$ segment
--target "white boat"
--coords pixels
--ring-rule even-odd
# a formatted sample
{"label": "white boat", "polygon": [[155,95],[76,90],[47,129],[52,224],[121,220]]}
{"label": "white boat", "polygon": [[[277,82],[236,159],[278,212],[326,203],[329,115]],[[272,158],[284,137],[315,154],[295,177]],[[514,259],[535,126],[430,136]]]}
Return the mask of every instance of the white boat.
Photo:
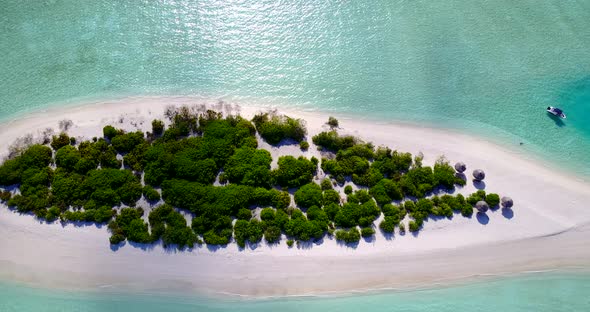
{"label": "white boat", "polygon": [[547,107],[547,112],[556,116],[560,117],[564,119],[566,118],[566,116],[561,109],[554,107],[551,106]]}

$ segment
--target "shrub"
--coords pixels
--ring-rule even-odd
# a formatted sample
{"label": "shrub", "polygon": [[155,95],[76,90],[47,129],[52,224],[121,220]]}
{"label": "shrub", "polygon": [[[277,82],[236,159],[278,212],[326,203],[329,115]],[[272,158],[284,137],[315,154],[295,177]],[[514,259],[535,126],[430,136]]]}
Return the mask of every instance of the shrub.
{"label": "shrub", "polygon": [[332,203],[336,204],[340,204],[341,200],[340,194],[336,191],[332,189],[330,189],[323,192],[323,200],[322,202],[324,206]]}
{"label": "shrub", "polygon": [[473,206],[479,201],[485,200],[486,196],[486,194],[484,190],[479,190],[476,192],[471,194],[466,198],[466,202]]}
{"label": "shrub", "polygon": [[490,193],[485,196],[485,200],[491,208],[498,206],[500,202],[500,198],[498,194],[492,193]]}
{"label": "shrub", "polygon": [[308,208],[312,206],[321,206],[322,202],[323,196],[320,186],[314,183],[310,183],[305,185],[300,188],[295,192],[294,197],[295,203],[299,206],[303,208]]}
{"label": "shrub", "polygon": [[65,169],[68,171],[73,171],[81,158],[80,152],[74,147],[70,145],[66,145],[58,149],[55,157],[55,161],[57,166]]}
{"label": "shrub", "polygon": [[376,202],[380,205],[384,205],[389,203],[393,200],[390,194],[396,196],[396,199],[401,199],[401,191],[397,185],[393,182],[391,180],[383,179],[369,190],[370,194],[375,198]]}
{"label": "shrub", "polygon": [[298,142],[302,141],[307,133],[303,120],[299,119],[294,119],[288,116],[278,115],[275,113],[263,113],[254,116],[253,121],[259,133],[263,139],[271,145],[275,145],[286,139],[291,139]]}
{"label": "shrub", "polygon": [[116,151],[120,153],[126,153],[130,152],[138,145],[145,142],[144,135],[140,130],[136,132],[126,133],[125,134],[121,133],[111,138],[111,142]]}
{"label": "shrub", "polygon": [[53,149],[57,151],[58,150],[61,148],[70,144],[70,139],[69,137],[66,133],[62,132],[57,136],[53,136],[51,143],[52,144],[50,144]]}
{"label": "shrub", "polygon": [[337,230],[335,233],[336,239],[340,241],[343,241],[348,244],[352,243],[356,243],[360,241],[361,235],[361,234],[357,228],[353,228],[349,230]]}
{"label": "shrub", "polygon": [[323,191],[331,189],[333,189],[332,184],[329,178],[326,178],[322,180],[321,184],[321,188]]}
{"label": "shrub", "polygon": [[396,217],[390,216],[385,216],[383,220],[380,222],[379,226],[382,231],[386,233],[393,233],[395,228],[395,227],[399,222]]}
{"label": "shrub", "polygon": [[455,172],[454,168],[441,156],[436,162],[433,168],[433,173],[434,185],[438,185],[448,190],[453,188],[456,181]]}
{"label": "shrub", "polygon": [[344,193],[348,195],[351,194],[352,194],[353,190],[352,186],[351,185],[347,185],[346,187],[345,185],[344,192]]}
{"label": "shrub", "polygon": [[365,238],[367,238],[373,236],[375,234],[375,230],[371,227],[365,227],[361,229],[361,236]]}
{"label": "shrub", "polygon": [[372,200],[372,197],[367,190],[361,189],[356,191],[352,194],[348,195],[347,200],[348,202],[361,203],[365,203]]}
{"label": "shrub", "polygon": [[12,196],[11,192],[7,191],[3,191],[1,192],[0,193],[0,201],[7,202]]}
{"label": "shrub", "polygon": [[419,223],[414,220],[413,220],[409,222],[409,228],[410,232],[416,232],[420,230],[420,226]]}
{"label": "shrub", "polygon": [[358,221],[360,217],[360,209],[361,211],[360,204],[347,202],[339,209],[334,217],[335,224],[341,227],[352,227],[358,224]]}
{"label": "shrub", "polygon": [[286,209],[291,203],[291,198],[289,193],[285,191],[281,192],[276,196],[275,202],[275,205],[277,209]]}
{"label": "shrub", "polygon": [[56,220],[60,216],[61,212],[61,211],[58,207],[54,206],[52,206],[52,207],[48,209],[45,218],[47,222],[52,222]]}
{"label": "shrub", "polygon": [[252,215],[251,210],[244,208],[240,208],[238,211],[237,216],[236,214],[237,219],[241,220],[245,220],[247,221],[251,219],[252,217]]}
{"label": "shrub", "polygon": [[264,208],[260,213],[260,217],[262,221],[274,221],[276,216],[275,210],[271,208]]}
{"label": "shrub", "polygon": [[309,149],[309,143],[306,141],[301,141],[299,144],[301,150],[306,151]]}
{"label": "shrub", "polygon": [[324,211],[328,217],[329,220],[334,221],[335,217],[340,210],[340,206],[339,205],[335,203],[332,203],[325,206],[324,207]]}
{"label": "shrub", "polygon": [[152,201],[159,201],[161,196],[160,195],[157,190],[156,190],[152,187],[147,185],[143,187],[143,194],[147,200]]}
{"label": "shrub", "polygon": [[117,218],[109,224],[109,228],[113,234],[110,240],[112,244],[113,241],[118,242],[122,241],[119,235],[123,236],[123,240],[126,238],[131,241],[139,243],[147,243],[151,241],[150,235],[148,232],[148,225],[140,218],[143,214],[143,210],[131,208],[123,208]]}
{"label": "shrub", "polygon": [[252,220],[248,221],[242,220],[238,220],[234,226],[234,236],[238,245],[244,249],[246,241],[254,244],[259,242],[262,238],[264,233],[261,225],[258,220]]}
{"label": "shrub", "polygon": [[290,239],[288,241],[287,239],[287,244],[290,249],[293,245],[294,243],[294,240]]}
{"label": "shrub", "polygon": [[270,153],[265,150],[256,149],[249,147],[243,147],[236,150],[232,156],[228,160],[224,168],[224,172],[225,178],[232,183],[237,183],[246,185],[268,187],[272,184],[270,167],[272,160]]}
{"label": "shrub", "polygon": [[149,215],[149,222],[152,229],[152,242],[162,238],[164,246],[177,245],[180,250],[187,246],[191,249],[198,240],[198,239],[194,232],[187,225],[186,219],[177,211],[169,205],[161,205],[151,211]]}
{"label": "shrub", "polygon": [[333,130],[328,132],[322,132],[312,137],[313,143],[322,148],[330,151],[337,152],[340,150],[349,148],[361,141],[353,136],[339,136],[336,131]]}
{"label": "shrub", "polygon": [[322,227],[327,227],[328,221],[328,217],[324,210],[316,206],[313,206],[308,209],[307,214],[307,218],[311,221],[317,221],[321,223],[322,223]]}
{"label": "shrub", "polygon": [[103,136],[108,139],[110,140],[122,132],[110,125],[108,125],[103,128]]}
{"label": "shrub", "polygon": [[469,203],[464,203],[461,207],[461,215],[465,217],[469,217],[473,215],[473,209],[472,205],[468,204]]}
{"label": "shrub", "polygon": [[268,226],[264,232],[264,237],[266,241],[270,244],[271,244],[275,243],[279,241],[281,237],[281,231],[279,227],[275,226]]}
{"label": "shrub", "polygon": [[142,197],[143,189],[140,183],[136,181],[131,181],[122,185],[117,191],[120,198],[121,202],[129,206],[135,206],[135,203]]}
{"label": "shrub", "polygon": [[302,156],[296,158],[292,156],[281,156],[278,161],[278,168],[272,172],[279,186],[294,187],[298,187],[311,182],[316,172],[317,168],[313,162]]}
{"label": "shrub", "polygon": [[404,234],[406,230],[405,227],[405,226],[402,222],[400,225],[399,223],[399,228],[400,234]]}
{"label": "shrub", "polygon": [[339,127],[339,123],[337,119],[334,117],[330,116],[327,123],[330,127],[332,129],[337,128]]}
{"label": "shrub", "polygon": [[160,136],[163,134],[164,130],[164,122],[160,120],[156,120],[156,119],[152,121],[152,133],[156,136]]}

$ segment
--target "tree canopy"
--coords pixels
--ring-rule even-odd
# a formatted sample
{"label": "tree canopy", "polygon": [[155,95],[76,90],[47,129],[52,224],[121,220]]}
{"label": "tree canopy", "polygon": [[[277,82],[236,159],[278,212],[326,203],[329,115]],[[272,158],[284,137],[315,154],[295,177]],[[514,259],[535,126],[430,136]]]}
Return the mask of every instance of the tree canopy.
{"label": "tree canopy", "polygon": [[[283,234],[288,240],[306,241],[322,239],[326,233],[335,234],[337,240],[352,244],[375,234],[375,221],[383,214],[379,227],[382,232],[393,234],[396,227],[405,232],[403,220],[409,216],[409,231],[419,231],[427,220],[433,217],[452,218],[456,213],[470,218],[476,202],[484,200],[492,208],[499,204],[499,195],[481,190],[466,197],[460,194],[453,196],[445,192],[464,185],[465,181],[456,177],[454,170],[443,157],[431,167],[422,165],[422,157],[371,145],[353,136],[340,136],[336,131],[322,132],[313,137],[313,142],[326,151],[324,160],[288,155],[278,157],[276,169],[271,170],[272,157],[269,151],[257,147],[256,130],[269,144],[277,144],[286,138],[301,142],[307,136],[303,121],[272,113],[258,114],[251,122],[239,116],[223,116],[218,112],[181,107],[167,109],[168,127],[160,119],[152,122],[152,133],[128,132],[108,125],[103,128],[103,138],[75,143],[65,132],[53,137],[47,145],[33,144],[0,164],[0,200],[20,212],[32,213],[48,221],[107,223],[112,235],[110,240],[114,245],[124,241],[147,244],[161,241],[167,248],[192,248],[195,244],[224,245],[234,241],[242,248],[261,243],[278,244]],[[327,174],[318,186],[318,166]],[[149,205],[152,209],[147,217],[139,205]],[[332,126],[337,129],[337,123],[332,120]]]}

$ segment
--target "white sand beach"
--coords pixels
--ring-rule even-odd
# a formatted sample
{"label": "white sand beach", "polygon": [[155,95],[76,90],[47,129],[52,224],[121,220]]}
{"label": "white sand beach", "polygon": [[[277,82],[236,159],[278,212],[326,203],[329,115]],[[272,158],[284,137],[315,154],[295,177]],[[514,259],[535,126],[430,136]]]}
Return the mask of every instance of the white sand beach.
{"label": "white sand beach", "polygon": [[[468,219],[456,214],[452,220],[429,220],[417,236],[397,233],[389,239],[378,232],[373,241],[362,241],[354,248],[341,245],[327,237],[320,243],[288,248],[284,241],[278,246],[269,246],[263,243],[256,247],[240,251],[235,243],[213,250],[204,245],[189,251],[172,251],[159,245],[149,247],[127,244],[117,249],[110,248],[107,227],[64,225],[58,222],[46,224],[29,215],[21,215],[0,206],[0,279],[53,287],[99,289],[128,289],[134,291],[173,291],[261,296],[303,295],[385,288],[404,288],[455,282],[480,276],[562,268],[590,268],[590,184],[581,178],[565,174],[534,160],[518,149],[501,147],[480,138],[451,131],[365,120],[359,121],[352,117],[335,115],[340,121],[340,133],[357,135],[366,141],[415,154],[423,152],[425,164],[431,164],[442,154],[452,163],[463,160],[467,165],[469,173],[478,167],[486,172],[485,191],[511,196],[515,203],[513,210],[494,210]],[[60,120],[70,120],[74,123],[67,133],[80,139],[102,135],[102,127],[108,123],[127,130],[149,130],[153,119],[162,117],[166,105],[191,105],[207,103],[204,99],[184,97],[135,97],[64,108],[56,108],[34,113],[0,126],[1,155],[5,155],[8,146],[18,138],[30,133],[36,136],[49,127],[59,131],[58,125]],[[281,108],[279,112],[306,120],[309,137],[326,129],[327,114],[286,110]],[[270,149],[275,163],[279,155],[287,153],[320,156],[313,144],[307,152],[301,152],[298,146],[283,146],[275,149],[262,142],[261,147]],[[266,107],[244,106],[231,110],[249,118]],[[468,195],[477,189],[469,180],[467,186],[457,191]]]}

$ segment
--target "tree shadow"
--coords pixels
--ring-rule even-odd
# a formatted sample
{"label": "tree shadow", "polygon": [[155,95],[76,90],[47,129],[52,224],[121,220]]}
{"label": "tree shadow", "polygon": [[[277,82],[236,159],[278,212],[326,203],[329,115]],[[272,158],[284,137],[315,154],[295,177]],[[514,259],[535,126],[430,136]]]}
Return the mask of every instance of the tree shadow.
{"label": "tree shadow", "polygon": [[510,208],[503,208],[502,211],[502,215],[507,219],[512,219],[514,216],[514,211]]}
{"label": "tree shadow", "polygon": [[428,218],[423,221],[426,222],[430,220],[431,220],[435,222],[445,219],[453,219],[451,218],[453,217],[449,218],[445,216],[441,216],[432,214],[428,216]]}
{"label": "tree shadow", "polygon": [[117,244],[110,244],[110,247],[111,251],[115,252],[119,250],[121,248],[126,245],[126,241],[122,241],[124,242],[121,242]]}
{"label": "tree shadow", "polygon": [[465,181],[466,183],[467,181],[467,176],[463,173],[461,173],[457,172],[456,174],[455,172],[455,177],[459,178]]}
{"label": "tree shadow", "polygon": [[489,218],[486,213],[481,212],[477,212],[476,215],[476,217],[479,223],[483,225],[487,225],[489,222]]}
{"label": "tree shadow", "polygon": [[375,242],[376,238],[375,234],[372,235],[367,237],[362,237],[363,240],[368,243],[371,243]]}
{"label": "tree shadow", "polygon": [[326,235],[325,233],[324,236],[323,236],[319,239],[312,239],[312,243],[315,245],[319,245],[318,246],[324,243],[324,238]]}
{"label": "tree shadow", "polygon": [[380,233],[383,235],[386,240],[390,241],[394,239],[394,233],[384,232],[384,231],[380,229]]}
{"label": "tree shadow", "polygon": [[251,250],[255,250],[260,247],[260,246],[262,242],[262,241],[256,243],[252,243],[248,241],[246,244],[247,247]]}
{"label": "tree shadow", "polygon": [[4,187],[0,188],[0,192],[2,190],[10,192],[14,195],[14,194],[18,189],[19,191],[19,185],[17,184],[13,184],[15,185],[3,186]]}
{"label": "tree shadow", "polygon": [[442,186],[438,186],[434,188],[433,189],[431,192],[427,193],[427,195],[437,195],[454,194],[457,190],[458,189],[454,186],[451,188],[450,189]]}
{"label": "tree shadow", "polygon": [[484,181],[478,180],[473,180],[473,184],[476,189],[480,190],[484,190],[486,187],[486,183]]}
{"label": "tree shadow", "polygon": [[98,223],[90,221],[67,221],[58,220],[60,221],[55,220],[50,222],[43,220],[47,223],[54,223],[59,222],[62,227],[63,228],[64,228],[68,225],[72,225],[76,227],[89,227],[94,226],[99,229],[103,228],[106,224],[107,223]]}
{"label": "tree shadow", "polygon": [[343,241],[337,240],[337,244],[340,246],[346,247],[348,248],[357,249],[359,242],[357,242],[347,243]]}
{"label": "tree shadow", "polygon": [[314,247],[314,243],[312,239],[309,240],[305,241],[299,241],[301,240],[296,241],[295,245],[297,249],[308,250]]}
{"label": "tree shadow", "polygon": [[228,244],[222,245],[217,245],[205,244],[207,249],[208,250],[212,252],[217,252],[218,250],[227,248]]}
{"label": "tree shadow", "polygon": [[133,248],[138,248],[144,251],[151,251],[155,248],[156,244],[157,243],[140,243],[134,242],[127,240],[127,241],[129,245],[135,247]]}
{"label": "tree shadow", "polygon": [[[271,144],[268,142],[262,137],[260,138],[266,143],[275,148],[279,148],[285,146],[295,145],[299,145],[299,142],[295,140],[290,138],[282,139],[279,143],[275,144]],[[307,140],[307,138],[303,138],[302,142],[303,141]]]}
{"label": "tree shadow", "polygon": [[548,112],[547,113],[547,114],[554,122],[558,127],[564,127],[566,125],[562,119],[563,118],[554,115]]}

